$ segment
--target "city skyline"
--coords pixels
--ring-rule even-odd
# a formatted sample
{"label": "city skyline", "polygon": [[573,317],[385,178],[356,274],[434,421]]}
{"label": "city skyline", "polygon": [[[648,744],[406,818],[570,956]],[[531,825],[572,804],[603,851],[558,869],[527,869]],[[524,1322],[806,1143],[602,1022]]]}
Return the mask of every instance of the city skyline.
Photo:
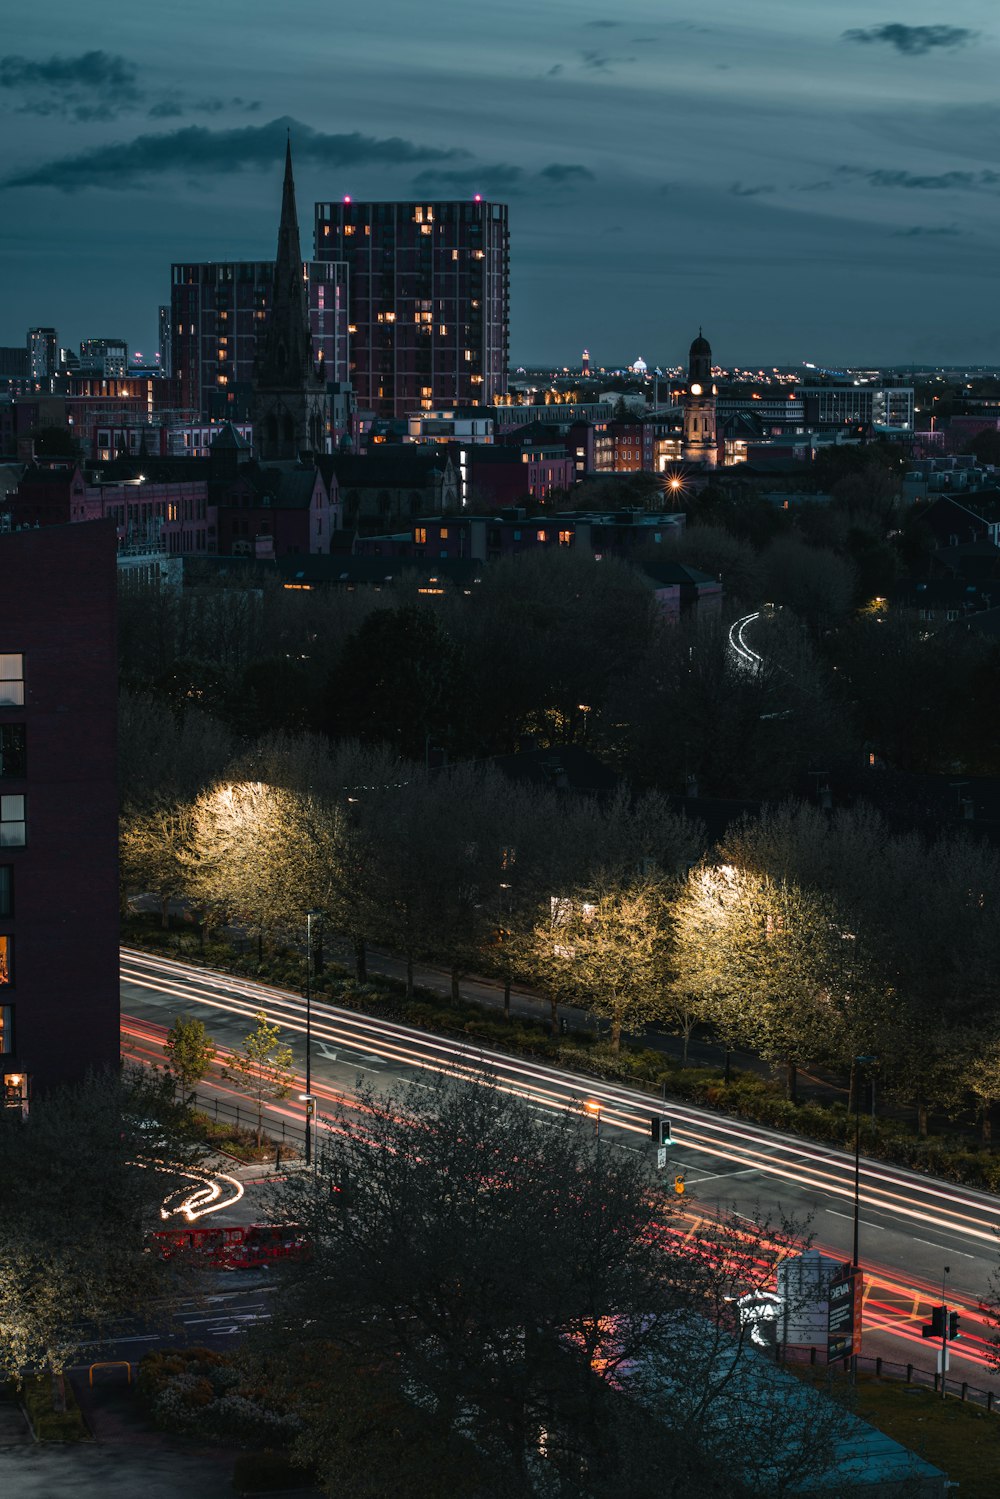
{"label": "city skyline", "polygon": [[7,137],[0,344],[20,343],[30,324],[56,325],[64,345],[122,330],[133,348],[155,350],[157,307],[168,299],[171,261],[269,258],[286,131],[291,128],[303,225],[318,200],[488,197],[511,204],[511,363],[577,367],[585,344],[595,368],[636,359],[679,363],[699,322],[726,364],[992,363],[999,333],[988,312],[998,225],[1000,114],[992,95],[998,40],[983,0],[911,8],[905,25],[850,2],[831,17],[768,0],[753,9],[714,0],[693,20],[664,18],[655,0],[635,0],[609,18],[593,0],[513,3],[486,18],[441,2],[420,9],[392,0],[375,16],[338,7],[331,18],[345,27],[325,41],[332,14],[313,0],[289,0],[276,26],[271,7],[224,0],[208,14],[185,1],[171,10],[170,28],[100,0],[84,14],[57,0],[43,0],[0,55],[0,107]]}

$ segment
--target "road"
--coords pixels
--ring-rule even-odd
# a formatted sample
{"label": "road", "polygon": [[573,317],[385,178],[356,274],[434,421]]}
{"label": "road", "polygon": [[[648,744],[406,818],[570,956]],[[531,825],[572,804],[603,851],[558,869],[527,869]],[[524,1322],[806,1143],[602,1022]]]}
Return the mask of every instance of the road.
{"label": "road", "polygon": [[[851,1256],[855,1162],[847,1153],[674,1101],[662,1105],[634,1088],[582,1078],[532,1060],[507,1056],[473,1045],[315,1001],[312,1022],[312,1086],[319,1108],[352,1097],[360,1079],[381,1086],[417,1082],[429,1072],[469,1076],[487,1069],[501,1086],[546,1110],[581,1109],[586,1100],[600,1105],[602,1139],[626,1149],[649,1150],[649,1118],[663,1109],[671,1118],[673,1139],[667,1170],[685,1177],[684,1214],[693,1232],[702,1220],[727,1207],[750,1217],[761,1207],[773,1219],[781,1213],[810,1222],[817,1247],[843,1260]],[[921,1339],[920,1326],[940,1297],[944,1267],[949,1266],[947,1301],[961,1313],[963,1338],[952,1349],[951,1377],[1000,1393],[1000,1379],[992,1373],[986,1353],[990,1330],[979,1307],[997,1262],[1000,1198],[861,1158],[861,1258],[865,1273],[864,1353],[933,1369],[935,1346]],[[161,1060],[163,1036],[177,1014],[199,1015],[222,1049],[237,1047],[261,1008],[284,1032],[299,1068],[304,1068],[305,1001],[301,996],[140,952],[121,949],[122,1048],[144,1061]],[[291,1099],[269,1106],[272,1127],[282,1120],[302,1128],[301,1077]],[[222,1078],[211,1081],[214,1091],[237,1095]]]}

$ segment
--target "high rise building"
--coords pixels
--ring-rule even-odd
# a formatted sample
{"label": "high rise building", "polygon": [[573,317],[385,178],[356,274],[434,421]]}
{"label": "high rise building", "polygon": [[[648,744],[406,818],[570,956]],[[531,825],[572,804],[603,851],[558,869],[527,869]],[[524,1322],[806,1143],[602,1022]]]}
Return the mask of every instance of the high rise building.
{"label": "high rise building", "polygon": [[58,339],[56,329],[49,327],[38,327],[27,330],[27,346],[30,378],[35,381],[44,381],[56,375],[58,367]]}
{"label": "high rise building", "polygon": [[298,226],[290,144],[286,148],[282,203],[269,313],[258,341],[253,383],[253,415],[256,453],[263,461],[294,461],[302,452],[320,453],[328,450],[330,405],[325,375],[314,355]]}
{"label": "high rise building", "polygon": [[169,305],[160,305],[158,311],[158,350],[159,366],[162,373],[168,377],[172,375],[171,320],[171,309]]}
{"label": "high rise building", "polygon": [[342,202],[316,204],[315,257],[319,261],[347,262],[350,288],[350,378],[359,408],[392,419],[419,410],[437,410],[458,405],[490,405],[506,391],[509,331],[509,238],[507,205],[480,200],[436,202],[356,202],[346,197]]}
{"label": "high rise building", "polygon": [[1,1105],[25,1109],[34,1091],[83,1077],[87,1070],[117,1065],[119,1044],[116,722],[117,707],[115,526],[109,519],[77,525],[49,526],[0,535],[0,1059]]}
{"label": "high rise building", "polygon": [[[258,339],[267,327],[275,266],[272,261],[225,261],[172,264],[171,308],[161,310],[161,368],[167,358],[166,372],[177,377],[182,407],[192,409],[208,420],[248,415]],[[328,381],[348,381],[347,269],[343,264],[310,262],[304,266],[314,357]],[[162,312],[167,312],[167,337],[163,337]]]}

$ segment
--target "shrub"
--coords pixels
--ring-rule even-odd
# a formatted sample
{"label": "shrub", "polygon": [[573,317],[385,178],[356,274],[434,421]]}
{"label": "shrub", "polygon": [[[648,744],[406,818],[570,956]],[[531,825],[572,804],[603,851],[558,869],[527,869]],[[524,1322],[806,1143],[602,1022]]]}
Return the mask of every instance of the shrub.
{"label": "shrub", "polygon": [[68,1380],[65,1380],[66,1412],[56,1411],[53,1407],[51,1375],[42,1375],[26,1378],[21,1391],[21,1399],[28,1414],[35,1437],[40,1441],[62,1441],[67,1442],[89,1440],[90,1435]]}

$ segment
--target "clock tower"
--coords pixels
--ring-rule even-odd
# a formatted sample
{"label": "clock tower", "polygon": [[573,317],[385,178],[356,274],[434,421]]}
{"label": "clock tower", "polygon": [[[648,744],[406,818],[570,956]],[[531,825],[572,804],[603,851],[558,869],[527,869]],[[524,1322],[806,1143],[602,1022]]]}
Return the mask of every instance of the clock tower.
{"label": "clock tower", "polygon": [[684,400],[683,455],[686,462],[699,464],[705,467],[715,467],[717,462],[716,405],[717,390],[712,381],[712,358],[710,345],[700,331],[690,348],[689,357],[688,388]]}

